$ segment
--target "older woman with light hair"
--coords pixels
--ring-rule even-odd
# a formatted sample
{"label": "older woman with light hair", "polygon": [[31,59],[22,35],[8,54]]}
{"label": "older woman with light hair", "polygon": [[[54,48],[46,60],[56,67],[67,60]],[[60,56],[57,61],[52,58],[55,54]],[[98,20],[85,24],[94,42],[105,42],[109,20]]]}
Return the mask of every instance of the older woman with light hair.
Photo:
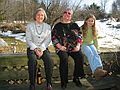
{"label": "older woman with light hair", "polygon": [[80,50],[82,40],[80,34],[78,33],[79,29],[79,27],[76,23],[72,22],[73,10],[69,8],[68,8],[63,12],[61,21],[55,24],[54,28],[53,26],[52,35],[52,42],[55,48],[56,52],[57,56],[58,55],[60,62],[59,68],[61,83],[61,88],[63,89],[67,88],[68,80],[68,63],[69,59],[67,58],[71,57],[74,61],[74,65],[73,78],[73,82],[74,82],[76,86],[81,87],[82,87],[82,82],[81,84],[80,79],[84,77],[84,73],[83,64],[84,60],[82,56],[81,49]]}
{"label": "older woman with light hair", "polygon": [[51,26],[44,22],[47,18],[47,16],[45,10],[41,8],[39,8],[39,10],[38,8],[34,14],[34,21],[30,23],[27,25],[26,36],[26,42],[28,47],[27,48],[28,65],[29,77],[30,82],[30,86],[29,90],[35,90],[35,85],[36,71],[37,59],[42,59],[44,63],[45,72],[46,76],[47,86],[47,90],[52,90],[52,69],[53,65],[51,64],[53,64],[50,54],[48,50],[48,45],[50,44],[51,40]]}

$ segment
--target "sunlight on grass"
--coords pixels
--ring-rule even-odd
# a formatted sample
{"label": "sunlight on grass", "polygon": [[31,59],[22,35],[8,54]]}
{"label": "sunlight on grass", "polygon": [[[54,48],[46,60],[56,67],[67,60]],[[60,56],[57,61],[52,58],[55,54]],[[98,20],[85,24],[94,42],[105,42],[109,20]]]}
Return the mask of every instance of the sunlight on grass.
{"label": "sunlight on grass", "polygon": [[[19,40],[14,39],[16,38],[10,37],[2,37],[2,39],[3,39],[7,42],[8,46],[4,47],[0,47],[0,50],[2,50],[1,54],[2,53],[13,53],[14,49],[16,48],[15,54],[16,53],[26,53],[27,45],[26,43]],[[50,52],[55,52],[55,50],[53,46],[54,45],[51,45],[47,48],[49,48]]]}

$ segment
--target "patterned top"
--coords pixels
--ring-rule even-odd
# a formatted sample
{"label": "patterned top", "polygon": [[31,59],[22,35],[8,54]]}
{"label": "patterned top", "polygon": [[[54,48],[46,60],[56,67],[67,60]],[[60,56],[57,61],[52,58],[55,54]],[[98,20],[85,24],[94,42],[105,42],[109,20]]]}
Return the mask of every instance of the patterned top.
{"label": "patterned top", "polygon": [[46,23],[36,24],[38,23],[32,22],[27,25],[26,34],[26,40],[27,44],[30,49],[30,50],[34,50],[35,48],[39,48],[43,51],[47,49],[45,48],[48,48],[49,43],[50,45],[51,39],[51,26]]}
{"label": "patterned top", "polygon": [[83,44],[82,43],[81,37],[80,33],[77,32],[80,30],[79,26],[75,23],[64,23],[58,22],[60,23],[57,23],[54,27],[52,31],[52,41],[54,46],[57,52],[58,51],[60,50],[56,47],[56,44],[59,44],[57,43],[61,44],[61,45],[66,47],[68,52],[71,52],[72,51],[75,46],[76,48],[77,43]]}

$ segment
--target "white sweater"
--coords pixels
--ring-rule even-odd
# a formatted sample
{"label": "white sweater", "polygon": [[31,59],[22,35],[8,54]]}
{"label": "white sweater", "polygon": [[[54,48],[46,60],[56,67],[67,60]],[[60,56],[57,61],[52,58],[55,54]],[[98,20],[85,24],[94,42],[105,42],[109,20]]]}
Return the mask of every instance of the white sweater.
{"label": "white sweater", "polygon": [[32,22],[27,25],[26,34],[26,42],[28,46],[30,49],[30,50],[34,50],[35,48],[39,48],[43,51],[46,50],[46,49],[50,43],[51,41],[51,26],[46,23],[38,24],[36,22]]}

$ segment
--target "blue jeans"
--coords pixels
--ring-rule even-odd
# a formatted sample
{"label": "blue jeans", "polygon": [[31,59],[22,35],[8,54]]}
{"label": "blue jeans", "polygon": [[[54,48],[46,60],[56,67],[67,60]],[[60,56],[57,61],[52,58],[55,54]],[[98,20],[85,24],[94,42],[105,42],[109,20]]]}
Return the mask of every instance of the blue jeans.
{"label": "blue jeans", "polygon": [[88,45],[82,45],[82,50],[85,55],[87,58],[90,65],[90,67],[93,73],[94,73],[97,68],[99,67],[103,67],[102,62],[100,56],[99,56],[95,46],[92,44]]}

